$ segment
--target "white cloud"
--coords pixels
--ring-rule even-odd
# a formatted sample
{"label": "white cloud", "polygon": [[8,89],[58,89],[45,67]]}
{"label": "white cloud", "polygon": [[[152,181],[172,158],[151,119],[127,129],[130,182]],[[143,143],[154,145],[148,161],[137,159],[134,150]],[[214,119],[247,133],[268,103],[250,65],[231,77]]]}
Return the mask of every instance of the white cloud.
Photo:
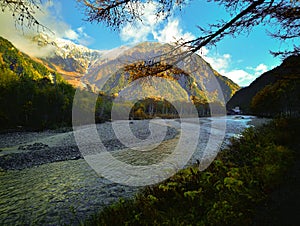
{"label": "white cloud", "polygon": [[146,41],[149,34],[151,34],[162,21],[164,17],[156,17],[157,5],[155,2],[149,2],[145,3],[135,3],[138,4],[143,4],[144,12],[142,16],[141,17],[142,21],[138,20],[137,22],[133,23],[127,23],[121,30],[120,35],[122,40],[127,42],[128,41],[132,42],[137,43],[137,42]]}
{"label": "white cloud", "polygon": [[191,40],[195,39],[195,36],[192,34],[188,32],[184,33],[182,28],[181,28],[179,24],[179,20],[175,18],[176,19],[172,18],[173,19],[168,19],[168,21],[166,25],[162,30],[153,32],[153,35],[156,40],[160,42],[169,43],[175,42],[181,39],[184,40]]}
{"label": "white cloud", "polygon": [[221,74],[229,78],[238,84],[243,87],[248,85],[265,72],[269,70],[269,67],[266,65],[262,63],[255,67],[246,67],[246,70],[236,69],[230,70],[229,68],[225,68],[219,72],[221,73]]}
{"label": "white cloud", "polygon": [[210,50],[206,49],[206,54],[203,53],[202,57],[209,63],[210,63],[213,68],[219,72],[221,71],[225,71],[229,66],[231,61],[231,55],[229,54],[218,55],[208,56]]}
{"label": "white cloud", "polygon": [[267,71],[268,71],[268,67],[266,65],[261,63],[261,64],[258,65],[255,69],[255,75],[260,75]]}
{"label": "white cloud", "polygon": [[124,27],[122,29],[120,35],[122,40],[127,42],[128,41],[135,43],[147,40],[147,36],[148,36],[151,30],[151,28],[149,27],[145,27],[140,23],[134,25],[128,24]]}
{"label": "white cloud", "polygon": [[79,36],[77,40],[78,44],[85,45],[83,46],[88,46],[90,44],[95,40],[86,33],[84,31],[85,28],[84,27],[80,27],[76,29],[78,36]]}
{"label": "white cloud", "polygon": [[158,17],[155,15],[157,11],[157,4],[154,2],[146,3],[138,3],[143,4],[144,12],[142,16],[142,21],[138,21],[133,24],[127,24],[121,29],[120,36],[123,41],[135,43],[145,41],[152,35],[155,40],[160,42],[169,43],[174,42],[181,39],[186,40],[190,40],[195,38],[195,36],[188,32],[184,32],[180,25],[180,22],[178,18],[170,17],[165,24],[164,16]]}
{"label": "white cloud", "polygon": [[1,23],[0,30],[0,36],[1,36],[7,39],[11,42],[20,50],[32,56],[41,57],[50,55],[53,51],[54,50],[53,46],[49,46],[45,47],[42,52],[39,47],[38,49],[36,44],[31,41],[31,38],[34,33],[32,30],[26,30],[22,31],[21,29],[17,29],[15,26],[15,22],[10,12],[6,12],[0,13],[0,19]]}
{"label": "white cloud", "polygon": [[64,36],[68,39],[76,41],[79,39],[79,34],[74,31],[75,30],[69,29],[65,31]]}
{"label": "white cloud", "polygon": [[244,70],[239,69],[236,69],[232,70],[219,72],[223,75],[229,78],[236,83],[243,87],[246,86],[247,86],[257,77],[250,74]]}
{"label": "white cloud", "polygon": [[61,16],[61,3],[58,2],[54,4],[47,4],[44,6],[44,10],[45,14],[41,16],[40,17],[41,22],[47,26],[50,30],[54,32],[54,35],[52,34],[48,34],[55,37],[52,39],[59,38],[70,40],[78,44],[86,45],[90,44],[93,40],[91,37],[84,32],[85,27],[79,27],[75,29],[73,28],[68,24],[64,22],[62,17]]}
{"label": "white cloud", "polygon": [[[226,54],[221,55],[217,54],[210,54],[210,53],[205,47],[204,50],[202,54],[203,59],[207,61],[212,67],[214,69],[220,73],[221,74],[229,78],[236,83],[243,87],[248,85],[263,73],[267,71],[269,69],[267,65],[261,63],[255,67],[246,67],[246,71],[238,68],[232,68],[232,64],[233,60],[231,55],[226,53]],[[236,62],[240,62],[242,61],[236,60]]]}
{"label": "white cloud", "polygon": [[203,47],[198,51],[196,53],[204,58],[205,57],[206,57],[209,52],[209,51],[205,46]]}
{"label": "white cloud", "polygon": [[84,27],[80,27],[76,29],[78,30],[77,31],[82,34],[83,32],[84,34]]}

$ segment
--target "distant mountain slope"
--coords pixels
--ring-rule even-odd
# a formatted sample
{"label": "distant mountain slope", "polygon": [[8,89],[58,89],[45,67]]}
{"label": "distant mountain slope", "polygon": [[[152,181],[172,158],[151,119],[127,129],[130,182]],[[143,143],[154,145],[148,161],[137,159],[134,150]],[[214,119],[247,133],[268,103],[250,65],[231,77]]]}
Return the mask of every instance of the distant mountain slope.
{"label": "distant mountain slope", "polygon": [[[161,80],[150,76],[149,78],[141,78],[140,82],[130,83],[132,82],[128,73],[121,67],[126,65],[126,62],[136,59],[138,60],[149,59],[152,57],[159,56],[171,51],[173,47],[167,44],[163,44],[150,42],[145,42],[128,49],[121,49],[119,55],[113,59],[104,62],[101,58],[90,67],[87,75],[83,78],[87,84],[93,84],[99,89],[107,94],[118,93],[118,94],[127,95],[127,98],[139,96],[142,92],[146,92],[150,96],[155,94],[158,95],[158,91],[160,91],[160,95],[166,97],[180,100],[184,100],[188,98],[195,97],[207,102],[221,101],[221,94],[217,89],[215,82],[219,82],[226,102],[240,87],[227,78],[214,71],[209,64],[196,54],[192,56],[191,63],[184,65],[184,67],[188,72],[175,75],[174,74],[170,75],[176,83],[175,85],[171,81],[167,81],[167,87],[162,87],[157,83]],[[131,92],[123,92],[122,89],[130,85]],[[155,90],[152,89],[148,86],[152,86]]]}
{"label": "distant mountain slope", "polygon": [[[260,92],[267,88],[271,91],[271,87],[279,86],[280,83],[285,83],[288,81],[293,81],[295,82],[299,80],[300,76],[300,56],[291,56],[284,60],[281,65],[263,74],[259,77],[247,87],[243,88],[235,93],[232,97],[227,104],[227,109],[231,109],[237,106],[239,106],[244,113],[255,113],[251,107],[251,103],[254,97]],[[281,89],[288,89],[289,86],[285,87],[281,87]],[[274,105],[278,104],[275,100]],[[295,96],[296,99],[300,97]],[[268,103],[264,103],[265,105]]]}

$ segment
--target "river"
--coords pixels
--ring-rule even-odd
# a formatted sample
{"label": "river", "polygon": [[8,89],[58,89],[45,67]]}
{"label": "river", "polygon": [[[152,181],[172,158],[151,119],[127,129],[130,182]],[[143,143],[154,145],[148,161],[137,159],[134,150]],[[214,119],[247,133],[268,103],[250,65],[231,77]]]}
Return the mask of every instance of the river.
{"label": "river", "polygon": [[[131,198],[141,187],[124,185],[113,182],[98,175],[83,158],[75,160],[59,161],[40,165],[19,170],[0,170],[0,225],[57,225],[68,224],[77,225],[95,213],[100,211],[104,207],[115,202],[120,198]],[[57,133],[49,131],[40,133],[13,133],[0,135],[0,155],[4,156],[8,156],[12,153],[17,153],[23,151],[16,147],[37,142],[43,143],[49,146],[64,142],[74,142],[74,138],[72,132]],[[232,116],[227,117],[201,118],[200,121],[202,128],[200,134],[201,138],[197,147],[197,151],[193,155],[187,165],[193,164],[207,145],[207,141],[210,135],[215,132],[212,127],[212,122],[217,121],[221,121],[226,123],[226,129],[224,142],[222,144],[223,148],[229,141],[230,137],[240,134],[245,128],[249,126],[255,117],[247,116],[240,117]],[[133,154],[128,150],[117,146],[112,152],[113,156],[131,164],[148,164],[161,158],[161,156],[170,154],[172,146],[176,145],[176,138],[179,135],[172,135],[174,136],[163,142],[162,146],[158,146],[153,152],[144,152],[142,154]],[[104,139],[109,139],[109,133],[105,130],[103,134]],[[165,120],[171,124],[177,120]],[[259,123],[265,120],[254,119]],[[141,122],[135,122],[137,125]]]}

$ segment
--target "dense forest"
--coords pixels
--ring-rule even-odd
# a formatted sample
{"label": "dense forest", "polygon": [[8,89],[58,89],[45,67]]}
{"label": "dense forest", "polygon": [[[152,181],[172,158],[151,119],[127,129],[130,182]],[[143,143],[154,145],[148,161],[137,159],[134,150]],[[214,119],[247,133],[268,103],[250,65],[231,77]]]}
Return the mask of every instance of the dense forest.
{"label": "dense forest", "polygon": [[[200,117],[209,116],[211,115],[211,107],[213,106],[214,110],[214,114],[224,114],[224,107],[220,102],[209,103],[197,102],[196,98],[191,100],[193,101],[190,103],[182,101],[177,101],[172,103],[162,98],[153,97],[149,98],[145,98],[136,102],[132,107],[130,102],[114,102],[116,114],[117,119],[127,119],[129,118],[124,118],[124,110],[130,108],[129,119],[145,119],[157,118],[157,117],[166,119],[184,117],[195,117],[194,112]],[[96,115],[96,119],[99,121],[104,118],[105,119],[110,113],[112,102],[106,102],[106,104],[103,104],[103,96],[98,101]]]}

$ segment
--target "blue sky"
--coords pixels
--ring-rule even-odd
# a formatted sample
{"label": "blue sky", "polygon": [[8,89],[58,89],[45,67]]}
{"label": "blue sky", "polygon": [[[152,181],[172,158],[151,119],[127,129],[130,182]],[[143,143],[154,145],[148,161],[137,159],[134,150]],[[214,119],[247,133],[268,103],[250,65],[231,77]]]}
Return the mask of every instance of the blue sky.
{"label": "blue sky", "polygon": [[[85,22],[83,11],[78,5],[76,1],[64,0],[48,2],[43,12],[37,15],[47,26],[53,30],[58,37],[68,39],[93,49],[111,49],[124,45],[144,41],[150,41],[171,42],[181,37],[187,39],[193,38],[200,34],[197,25],[204,27],[209,23],[213,23],[218,19],[230,18],[229,14],[221,7],[212,2],[208,3],[204,0],[192,1],[184,7],[182,11],[175,14],[165,21],[157,21],[153,19],[152,13],[156,6],[152,4],[146,5],[146,11],[143,23],[138,23],[134,26],[128,24],[119,31],[114,31],[102,24]],[[280,58],[274,58],[269,52],[269,50],[277,50],[286,46],[285,44],[270,38],[266,33],[267,27],[260,26],[255,28],[249,35],[243,35],[236,38],[228,37],[221,41],[214,47],[202,51],[204,59],[208,61],[218,72],[230,78],[241,86],[246,86],[257,77],[264,72],[280,64]],[[2,30],[0,28],[0,35],[7,36]],[[3,14],[1,19],[3,21]]]}

